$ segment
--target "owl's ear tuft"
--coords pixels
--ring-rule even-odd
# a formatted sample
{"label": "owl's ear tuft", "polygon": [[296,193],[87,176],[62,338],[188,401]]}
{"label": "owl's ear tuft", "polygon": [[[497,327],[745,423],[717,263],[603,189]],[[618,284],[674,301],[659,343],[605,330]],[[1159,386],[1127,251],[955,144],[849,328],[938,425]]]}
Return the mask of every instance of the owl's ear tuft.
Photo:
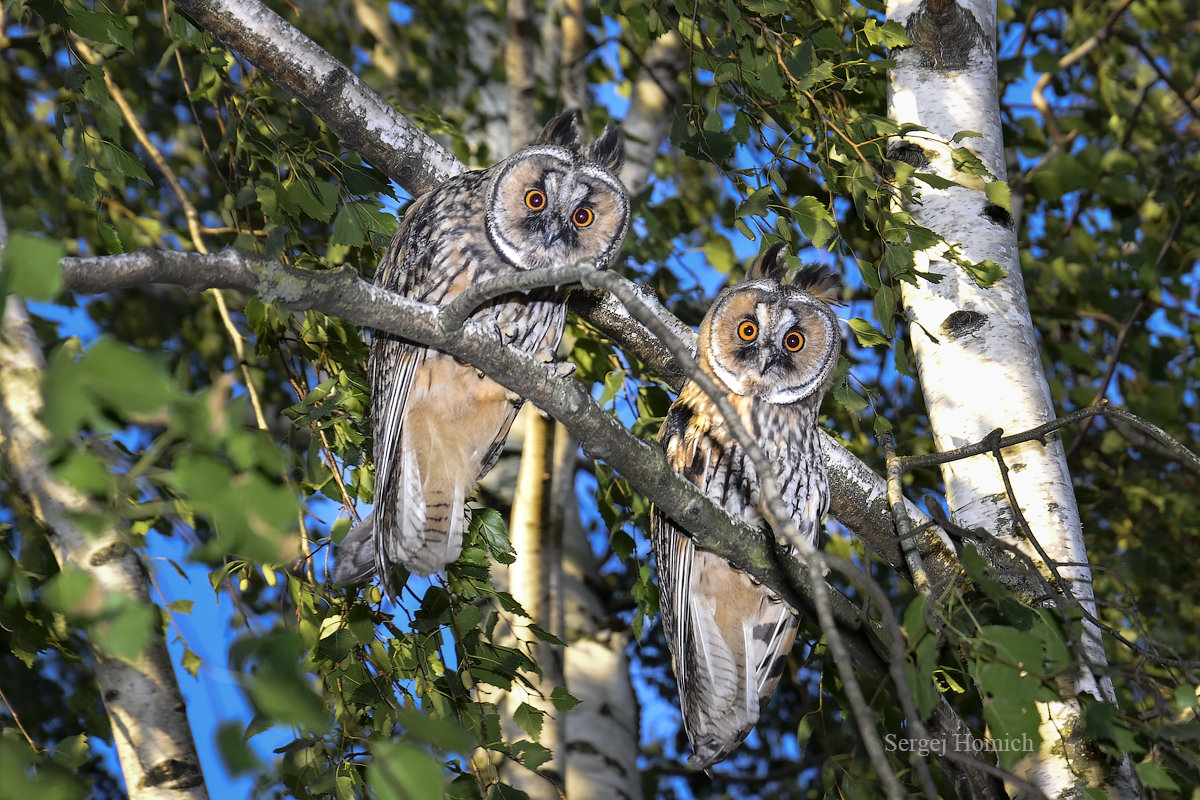
{"label": "owl's ear tuft", "polygon": [[774,243],[759,255],[748,271],[748,279],[766,278],[806,291],[827,304],[836,304],[840,302],[841,279],[837,272],[827,265],[821,264],[803,264],[792,274],[788,276],[788,253],[784,242],[780,241]]}
{"label": "owl's ear tuft", "polygon": [[601,136],[591,143],[587,150],[587,158],[605,167],[614,174],[619,172],[625,160],[625,138],[622,129],[610,124],[601,135]]}
{"label": "owl's ear tuft", "polygon": [[537,139],[535,143],[559,145],[572,150],[578,150],[579,142],[578,124],[580,116],[578,110],[569,110],[553,118],[546,126]]}
{"label": "owl's ear tuft", "polygon": [[747,279],[769,278],[783,283],[787,271],[787,254],[785,241],[778,241],[772,244],[755,259],[747,273]]}
{"label": "owl's ear tuft", "polygon": [[840,304],[841,284],[841,277],[834,269],[827,265],[821,264],[804,264],[800,268],[788,282],[792,286],[807,291],[820,300],[828,304]]}

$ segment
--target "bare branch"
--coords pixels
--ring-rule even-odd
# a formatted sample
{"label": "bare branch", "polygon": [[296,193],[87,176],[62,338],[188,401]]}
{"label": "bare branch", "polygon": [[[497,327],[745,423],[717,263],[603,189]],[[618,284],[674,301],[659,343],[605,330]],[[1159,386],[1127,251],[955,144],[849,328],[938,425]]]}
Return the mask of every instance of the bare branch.
{"label": "bare branch", "polygon": [[1027,431],[1000,438],[998,442],[993,442],[991,435],[979,442],[953,450],[917,456],[898,457],[899,468],[905,472],[924,467],[934,466],[985,453],[994,452],[997,446],[1001,449],[1032,441],[1045,442],[1046,435],[1090,417],[1101,416],[1125,423],[1148,435],[1162,446],[1165,451],[1187,468],[1200,475],[1200,457],[1161,428],[1124,409],[1112,406],[1105,401],[1064,415]]}

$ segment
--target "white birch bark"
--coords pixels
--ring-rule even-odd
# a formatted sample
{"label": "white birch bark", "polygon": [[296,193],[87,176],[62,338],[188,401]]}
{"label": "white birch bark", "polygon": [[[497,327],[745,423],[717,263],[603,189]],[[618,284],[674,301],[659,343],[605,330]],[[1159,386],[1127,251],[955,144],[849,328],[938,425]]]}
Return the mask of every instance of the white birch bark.
{"label": "white birch bark", "polygon": [[[888,0],[887,17],[906,25],[914,45],[898,50],[889,88],[889,114],[896,122],[920,124],[930,131],[906,139],[907,161],[928,161],[924,169],[965,184],[944,190],[922,189],[920,203],[909,210],[916,221],[961,247],[962,256],[975,263],[991,258],[1007,271],[1007,276],[988,289],[979,288],[965,270],[951,263],[937,249],[918,254],[917,269],[943,275],[941,283],[902,284],[902,299],[911,327],[911,340],[938,450],[949,450],[980,440],[997,427],[1011,433],[1041,425],[1055,416],[1020,272],[1017,237],[1009,215],[988,203],[983,180],[957,172],[951,160],[951,138],[958,131],[978,131],[983,137],[964,139],[958,146],[970,146],[997,181],[1006,181],[995,54],[996,0]],[[1062,701],[1041,705],[1043,746],[1017,766],[1019,774],[1052,798],[1076,796],[1083,787],[1104,788],[1112,798],[1137,796],[1128,762],[1112,775],[1097,750],[1082,740],[1080,694],[1111,702],[1115,699],[1111,680],[1102,674],[1107,662],[1098,628],[1085,624],[1078,673],[1061,685]],[[1093,590],[1075,497],[1060,438],[1053,436],[1045,446],[1031,442],[1004,451],[1015,498],[1037,542],[1057,568],[1072,595],[1088,613],[1094,614]],[[963,527],[986,529],[1025,552],[1050,576],[1044,560],[1020,530],[994,457],[982,455],[945,464],[943,472],[951,518]]]}
{"label": "white birch bark", "polygon": [[637,194],[646,186],[653,173],[654,163],[660,148],[668,133],[674,108],[684,91],[684,85],[679,77],[687,65],[687,54],[679,34],[672,29],[653,43],[642,56],[643,69],[634,83],[629,110],[622,126],[626,136],[626,161],[620,176],[631,194]]}
{"label": "white birch bark", "polygon": [[[564,509],[562,589],[567,647],[564,668],[567,690],[582,702],[565,714],[566,776],[567,796],[573,800],[637,800],[642,797],[641,775],[638,769],[640,711],[631,681],[628,654],[630,631],[608,625],[609,605],[601,590],[596,560],[580,520],[572,485],[556,491],[558,507]],[[569,455],[572,462],[576,456],[574,438]]]}
{"label": "white birch bark", "polygon": [[[21,301],[11,296],[6,301],[0,333],[0,448],[10,477],[32,503],[35,518],[47,530],[49,543],[60,568],[73,568],[88,574],[103,597],[116,593],[153,608],[146,575],[135,552],[112,527],[93,536],[76,523],[76,516],[87,514],[91,502],[75,488],[55,478],[41,452],[49,435],[38,419],[43,403],[41,384],[44,367],[40,344]],[[207,800],[208,796],[182,699],[164,638],[155,635],[140,656],[131,662],[107,652],[103,642],[90,642],[95,658],[95,675],[104,703],[130,800]],[[0,254],[5,247],[6,229],[0,207]]]}

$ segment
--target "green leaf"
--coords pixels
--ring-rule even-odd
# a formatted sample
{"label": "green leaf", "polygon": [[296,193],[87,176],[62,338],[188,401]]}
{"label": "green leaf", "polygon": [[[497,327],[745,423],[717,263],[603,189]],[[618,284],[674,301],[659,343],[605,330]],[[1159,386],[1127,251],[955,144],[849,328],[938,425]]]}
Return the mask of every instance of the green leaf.
{"label": "green leaf", "polygon": [[880,25],[875,18],[871,17],[866,20],[863,29],[863,33],[868,43],[872,46],[881,45],[885,47],[905,47],[912,44],[903,26],[898,22],[889,20]]}
{"label": "green leaf", "polygon": [[726,236],[715,235],[706,242],[703,248],[709,263],[718,271],[724,274],[728,273],[736,261],[736,256],[730,242]]}
{"label": "green leaf", "polygon": [[885,337],[867,320],[860,318],[854,318],[849,321],[849,326],[854,334],[859,344],[864,347],[871,347],[889,344],[889,340]]}
{"label": "green leaf", "polygon": [[397,710],[396,719],[408,735],[448,752],[466,752],[478,743],[474,735],[453,719],[430,716],[422,711],[410,708]]}
{"label": "green leaf", "polygon": [[846,382],[834,388],[833,393],[835,400],[840,404],[848,411],[853,414],[859,414],[869,407],[868,401],[860,394],[849,387]]}
{"label": "green leaf", "polygon": [[871,289],[878,289],[882,285],[878,269],[871,263],[862,259],[855,258],[855,260],[864,283]]}
{"label": "green leaf", "polygon": [[734,214],[738,219],[749,216],[763,216],[767,211],[772,201],[777,201],[773,187],[765,186],[754,191],[743,202],[739,204]]}
{"label": "green leaf", "polygon": [[1008,274],[999,264],[992,260],[987,259],[977,263],[966,262],[964,265],[968,273],[980,288],[988,288]]}
{"label": "green leaf", "polygon": [[151,640],[156,636],[160,615],[155,607],[143,605],[135,600],[122,594],[110,593],[106,598],[106,607],[102,617],[90,626],[92,640],[97,648],[129,663],[133,663],[140,657]]}
{"label": "green leaf", "polygon": [[70,484],[83,493],[102,497],[107,495],[112,479],[107,464],[93,453],[85,450],[73,450],[66,455],[62,461],[53,468],[53,473],[57,478]]}
{"label": "green leaf", "polygon": [[929,599],[927,595],[918,595],[909,604],[904,613],[902,625],[905,636],[911,646],[920,640],[928,629],[926,618]]}
{"label": "green leaf", "polygon": [[581,701],[573,696],[562,686],[556,686],[553,690],[549,698],[556,710],[563,711],[568,711],[578,705]]}
{"label": "green leaf", "polygon": [[516,557],[516,552],[513,547],[503,517],[497,510],[489,508],[481,508],[472,510],[469,530],[472,535],[480,538],[484,543],[492,557],[502,564],[510,564],[514,562]]}
{"label": "green leaf", "polygon": [[79,734],[62,739],[54,749],[52,755],[54,762],[72,772],[78,772],[82,766],[88,759],[90,754],[87,735]]}
{"label": "green leaf", "polygon": [[1010,187],[1007,182],[997,180],[985,183],[985,193],[988,201],[1003,208],[1004,210],[1012,212]]}
{"label": "green leaf", "polygon": [[111,166],[115,168],[120,174],[148,184],[152,183],[142,164],[135,156],[118,145],[103,139],[100,143],[102,151],[107,157]]}
{"label": "green leaf", "polygon": [[805,196],[792,206],[792,213],[805,237],[811,241],[814,247],[823,249],[837,236],[837,228],[832,216],[824,203],[814,197]]}
{"label": "green leaf", "polygon": [[14,725],[6,725],[0,729],[0,787],[4,797],[19,798],[40,798],[44,800],[81,800],[91,796],[89,784],[71,770],[66,769],[54,762],[53,758],[34,752]]}
{"label": "green leaf", "polygon": [[513,715],[513,722],[530,736],[533,741],[538,742],[540,738],[545,716],[544,712],[522,701]]}
{"label": "green leaf", "polygon": [[1180,787],[1171,777],[1164,767],[1152,761],[1145,761],[1136,766],[1137,775],[1143,787],[1147,789],[1155,789],[1179,791]]}
{"label": "green leaf", "polygon": [[128,49],[133,49],[129,23],[123,18],[112,14],[94,12],[81,8],[68,8],[67,15],[71,31],[80,37],[98,44],[119,44]]}
{"label": "green leaf", "polygon": [[962,173],[983,177],[992,177],[990,172],[976,153],[967,147],[960,147],[951,150],[951,157],[954,167]]}
{"label": "green leaf", "polygon": [[598,405],[604,406],[615,398],[618,392],[624,387],[627,374],[627,370],[613,370],[604,377],[603,389],[596,401]]}
{"label": "green leaf", "polygon": [[3,251],[2,271],[0,271],[0,303],[6,294],[14,294],[33,300],[50,301],[61,287],[61,274],[59,262],[66,251],[61,243],[13,230]]}
{"label": "green leaf", "polygon": [[1049,202],[1082,188],[1090,182],[1091,178],[1088,170],[1075,156],[1068,153],[1060,152],[1033,170],[1030,177],[1034,191],[1042,201]]}
{"label": "green leaf", "polygon": [[431,797],[441,797],[441,788],[444,783],[442,765],[425,751],[407,742],[375,741],[371,747],[373,757],[367,769],[367,784],[376,800],[427,800]]}
{"label": "green leaf", "polygon": [[549,749],[535,742],[527,740],[521,740],[510,745],[510,750],[514,758],[528,769],[534,771],[552,759],[553,755]]}
{"label": "green leaf", "polygon": [[959,186],[958,182],[943,177],[934,173],[924,172],[915,172],[913,175],[914,178],[923,182],[935,189],[946,189],[953,186]]}
{"label": "green leaf", "polygon": [[148,414],[158,411],[177,397],[177,392],[168,379],[161,365],[155,358],[108,338],[100,338],[83,356],[78,363],[80,388],[87,392],[99,403],[112,410],[123,418],[131,415]]}
{"label": "green leaf", "polygon": [[890,285],[882,284],[875,295],[874,302],[876,317],[883,328],[883,335],[889,339],[895,334],[895,295]]}
{"label": "green leaf", "polygon": [[330,240],[330,245],[341,245],[355,247],[361,247],[365,242],[365,237],[363,227],[353,209],[354,202],[343,206],[338,212],[334,220],[333,228]]}
{"label": "green leaf", "polygon": [[541,641],[557,646],[566,647],[566,643],[558,637],[545,630],[540,626],[531,622],[528,626],[529,630]]}
{"label": "green leaf", "polygon": [[937,639],[931,633],[923,636],[914,651],[914,661],[905,662],[906,679],[916,704],[918,713],[923,720],[927,719],[939,700],[940,694],[932,676],[937,666]]}
{"label": "green leaf", "polygon": [[1144,753],[1146,749],[1137,742],[1125,721],[1119,718],[1119,709],[1111,703],[1091,703],[1084,706],[1084,734],[1095,742],[1105,752],[1114,757],[1120,757],[1132,753]]}
{"label": "green leaf", "polygon": [[181,658],[181,666],[194,678],[198,678],[198,671],[202,662],[199,656],[189,648],[185,648]]}
{"label": "green leaf", "polygon": [[963,130],[955,133],[951,138],[952,143],[957,144],[963,140],[969,138],[984,138],[984,134],[980,132],[969,130]]}

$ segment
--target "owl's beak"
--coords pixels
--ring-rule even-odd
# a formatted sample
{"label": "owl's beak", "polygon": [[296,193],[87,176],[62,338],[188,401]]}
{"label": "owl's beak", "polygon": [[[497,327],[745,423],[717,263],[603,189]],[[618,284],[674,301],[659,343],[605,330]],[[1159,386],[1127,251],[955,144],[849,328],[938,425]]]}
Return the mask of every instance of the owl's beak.
{"label": "owl's beak", "polygon": [[759,353],[759,370],[760,374],[765,374],[772,368],[779,365],[785,361],[783,354],[773,347],[761,347]]}

